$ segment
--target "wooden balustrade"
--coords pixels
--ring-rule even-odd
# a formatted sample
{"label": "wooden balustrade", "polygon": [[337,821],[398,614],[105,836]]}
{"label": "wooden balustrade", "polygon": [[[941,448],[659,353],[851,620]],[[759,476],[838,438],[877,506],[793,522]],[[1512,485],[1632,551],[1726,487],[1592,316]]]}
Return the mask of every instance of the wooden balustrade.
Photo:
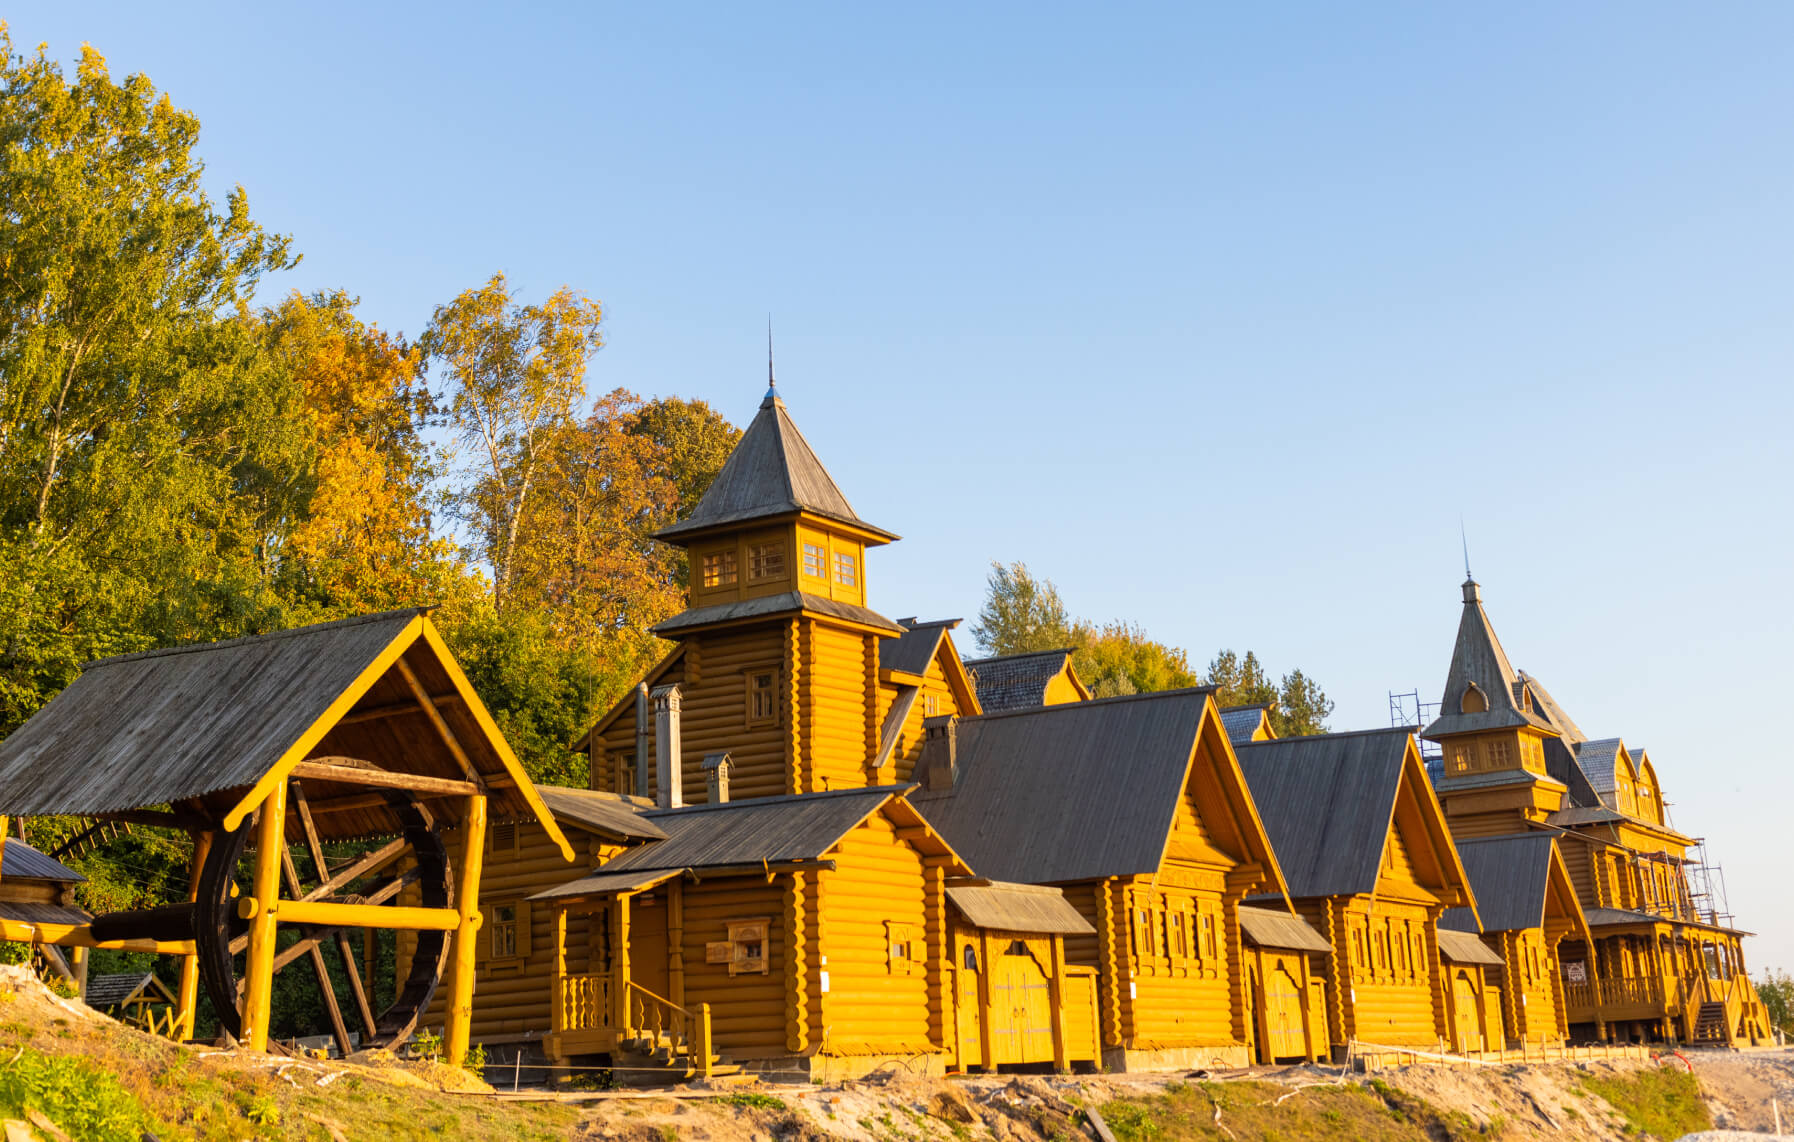
{"label": "wooden balustrade", "polygon": [[1663,992],[1659,981],[1649,977],[1603,978],[1596,982],[1564,983],[1564,999],[1568,1009],[1608,1008],[1646,1006],[1661,1008],[1663,1001]]}
{"label": "wooden balustrade", "polygon": [[608,973],[564,976],[560,979],[561,996],[561,1030],[573,1031],[601,1029],[610,1025],[610,978]]}
{"label": "wooden balustrade", "polygon": [[649,1038],[657,1047],[664,1045],[671,1050],[690,1053],[705,1078],[711,1077],[713,1063],[710,1007],[702,1003],[696,1012],[689,1011],[631,981],[625,981],[625,1016],[623,1030],[625,1037]]}

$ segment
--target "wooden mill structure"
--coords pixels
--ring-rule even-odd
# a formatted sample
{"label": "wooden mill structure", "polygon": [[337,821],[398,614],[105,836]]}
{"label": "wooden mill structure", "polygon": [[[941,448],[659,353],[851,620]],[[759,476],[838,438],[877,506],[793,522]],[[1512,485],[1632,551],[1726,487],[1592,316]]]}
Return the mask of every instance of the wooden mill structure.
{"label": "wooden mill structure", "polygon": [[[310,959],[341,1047],[349,1050],[350,1035],[319,949],[323,941],[339,942],[365,1043],[392,1044],[408,1037],[447,967],[450,977],[446,1052],[458,1059],[468,1048],[482,861],[489,812],[533,818],[569,860],[575,855],[424,611],[412,609],[221,643],[134,654],[91,663],[73,683],[0,745],[0,812],[21,816],[59,814],[182,830],[194,840],[189,899],[144,911],[104,915],[78,927],[8,921],[7,935],[49,945],[122,947],[181,955],[183,964],[177,1000],[180,1031],[191,1036],[198,990],[204,986],[223,1029],[256,1051],[268,1045],[273,973],[301,956]],[[374,1012],[347,940],[350,930],[415,931],[420,948],[385,1013]],[[359,856],[331,861],[330,846],[389,837]],[[443,843],[443,826],[454,825],[461,841],[452,855]],[[302,938],[282,949],[276,944],[281,928],[294,928]],[[398,893],[415,885],[419,899],[411,906],[397,905]]]}
{"label": "wooden mill structure", "polygon": [[1650,1039],[1734,1044],[1767,1041],[1769,1030],[1761,1004],[1745,972],[1740,929],[1691,883],[1697,841],[1671,826],[1662,785],[1648,756],[1616,739],[1589,740],[1537,680],[1513,668],[1482,605],[1480,585],[1469,579],[1462,586],[1463,610],[1438,716],[1423,732],[1444,749],[1435,783],[1453,832],[1461,840],[1542,833],[1554,837],[1583,912],[1587,930],[1556,931],[1565,1017],[1572,1038]]}

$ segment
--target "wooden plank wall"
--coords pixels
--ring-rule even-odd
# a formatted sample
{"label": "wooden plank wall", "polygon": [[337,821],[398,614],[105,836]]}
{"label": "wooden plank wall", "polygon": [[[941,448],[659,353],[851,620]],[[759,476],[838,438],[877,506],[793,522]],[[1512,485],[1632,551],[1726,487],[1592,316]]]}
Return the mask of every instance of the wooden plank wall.
{"label": "wooden plank wall", "polygon": [[[831,988],[823,998],[827,1053],[839,1055],[909,1054],[937,1049],[930,1036],[930,980],[940,967],[929,955],[927,904],[922,856],[897,836],[894,824],[877,814],[855,829],[832,853],[838,868],[821,874],[827,923],[814,950],[826,958]],[[911,945],[908,960],[893,962],[886,939],[890,922],[906,926]]]}

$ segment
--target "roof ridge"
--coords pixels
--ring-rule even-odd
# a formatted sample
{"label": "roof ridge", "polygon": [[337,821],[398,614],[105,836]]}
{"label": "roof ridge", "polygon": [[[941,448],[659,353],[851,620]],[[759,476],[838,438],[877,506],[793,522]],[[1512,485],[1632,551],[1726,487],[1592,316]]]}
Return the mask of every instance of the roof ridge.
{"label": "roof ridge", "polygon": [[1415,727],[1378,727],[1378,728],[1349,731],[1333,731],[1317,734],[1301,735],[1241,743],[1234,743],[1236,749],[1251,747],[1272,746],[1325,739],[1370,736],[1385,734],[1399,734],[1405,737],[1412,736],[1415,731]]}
{"label": "roof ridge", "polygon": [[876,793],[893,796],[919,788],[916,783],[900,783],[889,785],[844,788],[804,793],[740,799],[725,802],[684,805],[674,808],[657,807],[642,811],[643,817],[657,817],[686,813],[715,811],[864,795]]}
{"label": "roof ridge", "polygon": [[1123,703],[1212,694],[1216,688],[1211,686],[1197,686],[1127,695],[1122,695],[999,711],[977,715],[961,716],[961,721],[984,721],[1017,716],[1031,716],[1054,712],[1078,711],[1098,706],[1107,706]]}
{"label": "roof ridge", "polygon": [[154,648],[92,660],[82,665],[83,672],[97,667],[137,660],[228,648],[314,633],[328,629],[337,629],[394,619],[401,615],[426,615],[438,607],[436,603],[340,619],[256,635],[249,635],[206,643],[195,643],[169,647]]}
{"label": "roof ridge", "polygon": [[1008,660],[1032,657],[1040,657],[1059,654],[1067,655],[1076,653],[1077,647],[1065,647],[1030,651],[1014,652],[1009,654],[995,655],[989,655],[974,659],[962,659],[962,663],[968,666],[987,663],[1002,660]]}

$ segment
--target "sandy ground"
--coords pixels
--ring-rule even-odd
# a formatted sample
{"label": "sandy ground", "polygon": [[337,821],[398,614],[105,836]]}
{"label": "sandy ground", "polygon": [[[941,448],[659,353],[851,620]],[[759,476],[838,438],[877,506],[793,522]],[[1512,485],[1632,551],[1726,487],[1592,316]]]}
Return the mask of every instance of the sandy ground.
{"label": "sandy ground", "polygon": [[[649,1098],[618,1099],[590,1106],[574,1136],[579,1141],[659,1142],[670,1137],[708,1142],[834,1139],[869,1142],[987,1139],[1010,1142],[1091,1136],[1076,1120],[1078,1106],[1101,1104],[1121,1095],[1158,1093],[1168,1083],[1190,1081],[1183,1075],[977,1076],[936,1081],[894,1075],[824,1087],[735,1087],[735,1103],[691,1099]],[[1499,1127],[1502,1139],[1561,1139],[1608,1142],[1627,1138],[1620,1115],[1581,1085],[1583,1078],[1663,1064],[1628,1061],[1450,1069],[1414,1066],[1380,1072],[1373,1077],[1445,1110],[1459,1111],[1481,1128]],[[1772,1098],[1794,1111],[1794,1052],[1688,1052],[1718,1127],[1750,1131],[1773,1130]],[[1211,1073],[1211,1082],[1246,1078],[1282,1083],[1295,1092],[1312,1084],[1368,1081],[1368,1076],[1342,1075],[1338,1068],[1299,1067]],[[1794,1135],[1794,1113],[1787,1113],[1789,1131]]]}

